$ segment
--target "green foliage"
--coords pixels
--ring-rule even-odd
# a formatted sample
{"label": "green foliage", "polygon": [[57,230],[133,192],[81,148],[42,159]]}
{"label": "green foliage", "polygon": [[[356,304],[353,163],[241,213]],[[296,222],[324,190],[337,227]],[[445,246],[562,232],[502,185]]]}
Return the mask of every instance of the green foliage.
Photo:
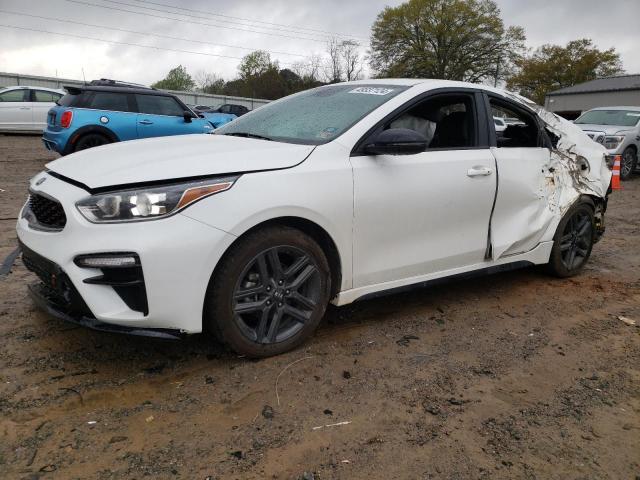
{"label": "green foliage", "polygon": [[372,28],[371,45],[371,66],[377,72],[377,76],[400,77],[422,77],[479,82],[491,79],[498,81],[511,71],[515,60],[524,52],[525,33],[521,27],[505,28],[496,3],[492,0],[410,0],[397,7],[386,7],[378,16]]}
{"label": "green foliage", "polygon": [[243,57],[238,67],[239,78],[246,81],[265,74],[270,70],[279,68],[277,62],[272,62],[271,58],[268,52],[260,50],[252,52]]}
{"label": "green foliage", "polygon": [[530,98],[540,104],[544,103],[546,94],[552,91],[605,76],[609,76],[623,73],[622,65],[619,54],[613,48],[602,51],[595,47],[590,39],[581,39],[569,42],[565,47],[547,44],[537,49],[532,55],[522,58],[517,62],[518,72],[509,77],[507,84],[508,88]]}
{"label": "green foliage", "polygon": [[195,83],[184,67],[181,65],[172,69],[171,69],[165,79],[159,81],[151,85],[154,88],[169,90],[188,91],[193,90]]}

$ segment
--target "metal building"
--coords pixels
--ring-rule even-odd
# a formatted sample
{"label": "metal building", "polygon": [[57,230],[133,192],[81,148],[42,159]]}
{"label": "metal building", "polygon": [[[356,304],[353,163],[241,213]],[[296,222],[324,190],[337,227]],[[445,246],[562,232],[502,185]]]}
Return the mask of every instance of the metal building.
{"label": "metal building", "polygon": [[545,100],[545,108],[550,111],[572,120],[576,118],[583,112],[597,107],[618,106],[640,106],[640,74],[607,77],[601,78],[561,89],[548,93]]}

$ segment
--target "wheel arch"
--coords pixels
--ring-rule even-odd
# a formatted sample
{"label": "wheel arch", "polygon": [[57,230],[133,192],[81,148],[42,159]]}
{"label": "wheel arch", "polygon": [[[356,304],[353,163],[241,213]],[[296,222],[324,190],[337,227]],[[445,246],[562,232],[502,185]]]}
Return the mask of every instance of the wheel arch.
{"label": "wheel arch", "polygon": [[254,225],[244,231],[228,246],[218,262],[211,275],[210,284],[215,277],[219,267],[225,257],[235,246],[239,241],[249,234],[262,229],[275,226],[280,226],[294,228],[306,234],[318,243],[326,256],[330,267],[331,283],[331,297],[332,299],[340,292],[341,288],[343,271],[340,253],[336,243],[330,234],[321,226],[317,223],[304,217],[294,216],[281,216],[265,220]]}
{"label": "wheel arch", "polygon": [[73,149],[78,140],[84,136],[90,134],[99,134],[104,136],[114,143],[120,141],[119,137],[110,129],[106,127],[99,125],[87,125],[77,129],[70,137],[68,142],[65,148],[65,153],[70,153]]}

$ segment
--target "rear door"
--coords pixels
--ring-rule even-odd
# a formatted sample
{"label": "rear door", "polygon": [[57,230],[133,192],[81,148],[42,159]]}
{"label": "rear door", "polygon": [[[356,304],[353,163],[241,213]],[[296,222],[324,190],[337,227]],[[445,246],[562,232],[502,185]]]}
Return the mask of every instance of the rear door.
{"label": "rear door", "polygon": [[32,109],[29,94],[29,89],[24,88],[10,90],[0,93],[0,129],[11,130],[29,130],[33,129],[32,123],[33,119]]}
{"label": "rear door", "polygon": [[47,123],[47,116],[50,109],[55,106],[57,101],[62,97],[62,94],[54,92],[43,90],[32,89],[30,92],[32,112],[32,116],[33,128],[37,130],[44,130]]}
{"label": "rear door", "polygon": [[185,121],[183,116],[185,109],[174,97],[149,94],[135,94],[138,114],[137,119],[137,130],[138,138],[145,138],[203,132],[203,122],[198,119],[194,119],[190,122]]}
{"label": "rear door", "polygon": [[553,191],[553,176],[549,169],[551,151],[544,143],[544,138],[537,116],[521,106],[504,98],[492,95],[485,97],[494,116],[513,118],[518,120],[509,123],[505,130],[498,135],[493,132],[492,152],[496,160],[498,173],[498,188],[491,226],[492,259],[528,252],[537,246],[554,217],[551,207]]}

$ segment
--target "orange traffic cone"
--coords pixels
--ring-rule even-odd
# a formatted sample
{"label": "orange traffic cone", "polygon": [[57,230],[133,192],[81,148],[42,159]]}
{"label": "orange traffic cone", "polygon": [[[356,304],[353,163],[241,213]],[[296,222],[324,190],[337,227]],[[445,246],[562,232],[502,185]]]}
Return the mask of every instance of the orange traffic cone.
{"label": "orange traffic cone", "polygon": [[620,178],[621,164],[621,155],[615,155],[614,158],[614,162],[612,172],[612,190],[622,190]]}

